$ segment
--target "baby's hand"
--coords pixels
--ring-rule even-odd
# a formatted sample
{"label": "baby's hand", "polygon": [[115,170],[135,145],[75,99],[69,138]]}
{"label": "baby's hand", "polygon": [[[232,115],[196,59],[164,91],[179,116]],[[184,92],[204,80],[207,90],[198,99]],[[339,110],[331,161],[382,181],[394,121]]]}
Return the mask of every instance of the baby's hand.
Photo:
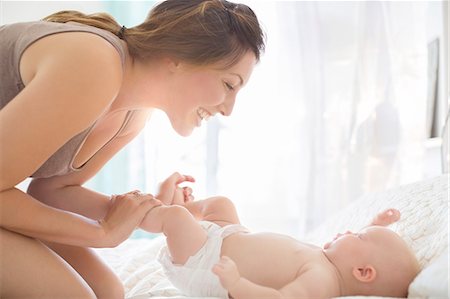
{"label": "baby's hand", "polygon": [[218,276],[221,284],[224,288],[228,290],[234,286],[238,281],[240,279],[240,275],[238,271],[237,267],[234,261],[230,258],[226,256],[222,256],[220,260],[212,269],[213,273]]}
{"label": "baby's hand", "polygon": [[387,226],[398,221],[400,218],[400,212],[396,209],[391,208],[384,211],[378,214],[372,221],[370,225]]}
{"label": "baby's hand", "polygon": [[164,181],[160,184],[160,188],[159,193],[156,197],[160,200],[166,205],[184,205],[188,202],[193,200],[192,189],[188,187],[179,187],[178,185],[184,182],[195,182],[194,178],[188,175],[182,175],[177,172],[175,172]]}

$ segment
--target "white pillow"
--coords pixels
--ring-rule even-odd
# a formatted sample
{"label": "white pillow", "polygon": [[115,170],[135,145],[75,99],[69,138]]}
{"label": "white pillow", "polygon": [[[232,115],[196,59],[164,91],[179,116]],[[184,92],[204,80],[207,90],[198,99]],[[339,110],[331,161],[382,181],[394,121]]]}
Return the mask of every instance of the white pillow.
{"label": "white pillow", "polygon": [[388,208],[397,208],[401,213],[401,220],[389,227],[404,238],[416,254],[422,269],[430,264],[448,248],[448,211],[449,175],[445,174],[437,177],[402,186],[382,192],[365,195],[352,203],[340,213],[328,220],[307,236],[306,241],[322,246],[327,241],[340,232],[351,230],[357,231],[367,224],[377,213]]}
{"label": "white pillow", "polygon": [[[448,246],[448,220],[449,175],[445,174],[438,177],[433,178],[402,186],[384,192],[369,194],[364,196],[352,203],[336,216],[329,219],[306,237],[306,241],[322,246],[325,242],[329,240],[339,232],[350,230],[356,231],[364,226],[379,212],[389,208],[397,208],[401,213],[401,220],[389,227],[403,237],[413,250],[423,270],[411,286],[409,297],[419,297],[448,298],[448,263],[442,260],[447,256]],[[359,299],[359,297],[352,297],[352,299]]]}
{"label": "white pillow", "polygon": [[448,264],[448,252],[446,251],[438,258],[421,272],[410,285],[409,290],[408,298],[449,298],[448,285],[449,287]]}

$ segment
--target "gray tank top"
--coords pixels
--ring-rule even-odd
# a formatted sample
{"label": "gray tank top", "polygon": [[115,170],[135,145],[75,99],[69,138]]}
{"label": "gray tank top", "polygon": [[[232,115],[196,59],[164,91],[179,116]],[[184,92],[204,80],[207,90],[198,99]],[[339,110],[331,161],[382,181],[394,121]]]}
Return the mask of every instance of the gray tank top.
{"label": "gray tank top", "polygon": [[[121,43],[119,38],[110,32],[97,28],[73,22],[65,23],[58,23],[42,21],[35,22],[18,23],[0,26],[0,110],[4,107],[25,87],[20,76],[19,65],[22,54],[28,47],[36,41],[46,36],[64,32],[87,32],[95,34],[103,38],[112,44],[118,51],[122,61],[122,65],[124,64],[126,50]],[[75,157],[95,124],[93,125],[72,138],[60,148],[35,172],[31,176],[37,178],[42,178],[66,174],[73,171],[81,170],[83,166],[75,169],[72,165]],[[115,135],[116,137],[130,120],[133,112],[129,111],[121,128]],[[8,145],[0,144],[0,147]]]}

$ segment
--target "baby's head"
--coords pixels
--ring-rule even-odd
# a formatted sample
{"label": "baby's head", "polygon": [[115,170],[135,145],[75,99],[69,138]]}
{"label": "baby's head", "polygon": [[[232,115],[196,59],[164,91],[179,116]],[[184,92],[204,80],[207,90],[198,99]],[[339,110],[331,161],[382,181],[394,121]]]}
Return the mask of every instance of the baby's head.
{"label": "baby's head", "polygon": [[379,226],[370,226],[357,233],[346,232],[345,234],[338,234],[333,241],[324,245],[323,252],[334,265],[342,278],[344,295],[370,295],[392,297],[406,297],[409,285],[421,269],[414,254],[401,237],[394,232],[387,228]]}

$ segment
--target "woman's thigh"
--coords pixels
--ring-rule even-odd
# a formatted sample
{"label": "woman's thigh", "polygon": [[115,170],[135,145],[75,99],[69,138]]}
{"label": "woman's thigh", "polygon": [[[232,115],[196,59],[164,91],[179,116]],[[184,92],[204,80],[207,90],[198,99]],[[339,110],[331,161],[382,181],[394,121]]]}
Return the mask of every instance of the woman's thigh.
{"label": "woman's thigh", "polygon": [[114,273],[101,259],[94,251],[93,249],[53,243],[44,243],[53,250],[75,269],[79,273],[92,289],[98,298],[113,299],[124,297],[124,292],[123,285],[119,279]]}
{"label": "woman's thigh", "polygon": [[39,241],[4,229],[0,228],[0,298],[96,298],[95,294],[83,278],[65,261],[53,251]]}

